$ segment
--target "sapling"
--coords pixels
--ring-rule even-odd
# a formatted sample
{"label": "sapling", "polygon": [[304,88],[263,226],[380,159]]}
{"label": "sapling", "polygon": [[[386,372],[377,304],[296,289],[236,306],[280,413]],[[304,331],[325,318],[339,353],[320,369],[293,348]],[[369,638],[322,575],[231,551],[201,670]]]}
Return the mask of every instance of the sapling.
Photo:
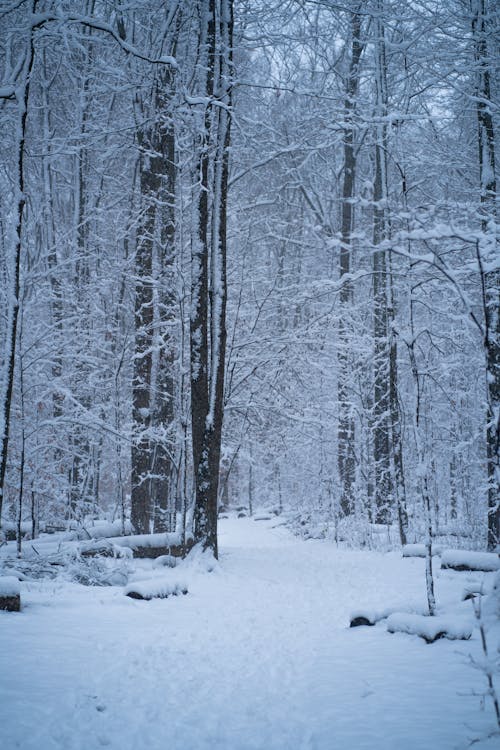
{"label": "sapling", "polygon": [[499,669],[499,662],[495,663],[489,649],[486,635],[486,628],[484,619],[482,615],[481,597],[473,597],[471,600],[480,635],[480,641],[484,659],[482,665],[474,661],[475,666],[481,670],[485,676],[488,688],[485,694],[490,696],[494,710],[499,733],[500,731],[500,702],[494,681],[494,675]]}
{"label": "sapling", "polygon": [[417,364],[415,352],[415,337],[413,333],[413,309],[410,301],[410,317],[412,333],[412,340],[407,342],[411,368],[415,386],[415,398],[414,431],[418,460],[418,468],[420,484],[425,516],[426,536],[425,546],[426,552],[426,563],[425,567],[426,575],[426,590],[429,615],[434,616],[436,609],[432,557],[432,543],[433,531],[431,505],[428,483],[428,471],[426,463],[423,442],[420,435],[421,407],[421,388],[420,375]]}

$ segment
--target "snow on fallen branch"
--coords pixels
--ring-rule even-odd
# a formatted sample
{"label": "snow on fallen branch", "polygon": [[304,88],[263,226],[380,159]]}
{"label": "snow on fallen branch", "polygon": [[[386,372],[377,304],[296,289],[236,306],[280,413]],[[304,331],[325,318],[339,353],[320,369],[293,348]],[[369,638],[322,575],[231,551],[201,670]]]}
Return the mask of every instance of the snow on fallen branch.
{"label": "snow on fallen branch", "polygon": [[[350,628],[361,626],[373,626],[379,622],[387,618],[394,613],[400,612],[401,606],[398,607],[374,608],[359,608],[351,612],[349,620],[350,620]],[[417,613],[423,610],[418,607],[408,607],[412,613]]]}
{"label": "snow on fallen branch", "polygon": [[387,630],[391,633],[401,633],[419,636],[429,644],[441,638],[453,640],[469,640],[472,634],[472,625],[470,619],[458,619],[454,616],[434,616],[398,613],[394,613],[387,619]]}
{"label": "snow on fallen branch", "polygon": [[441,569],[450,569],[460,571],[471,571],[494,572],[500,569],[500,556],[495,553],[467,551],[465,550],[446,550],[442,553],[441,560]]}
{"label": "snow on fallen branch", "polygon": [[[402,558],[410,558],[414,557],[419,558],[426,558],[426,548],[425,544],[417,544],[407,544],[402,547]],[[438,546],[433,544],[432,549],[434,555],[439,556],[442,552],[442,548]]]}
{"label": "snow on fallen branch", "polygon": [[127,585],[124,592],[128,597],[140,600],[150,600],[156,598],[164,599],[173,596],[186,595],[188,592],[188,587],[185,581],[173,579],[152,579],[133,582]]}
{"label": "snow on fallen branch", "polygon": [[126,547],[132,550],[134,558],[156,558],[160,556],[167,555],[177,557],[184,557],[186,553],[192,548],[193,544],[192,539],[187,539],[184,546],[181,534],[173,533],[157,533],[151,534],[135,535],[113,538],[113,544],[122,547]]}
{"label": "snow on fallen branch", "polygon": [[433,643],[441,638],[446,638],[453,641],[468,641],[472,634],[472,625],[470,620],[457,620],[456,617],[447,617],[443,615],[432,617],[428,615],[410,615],[399,613],[395,613],[388,618],[387,623],[387,629],[389,633],[405,633],[408,635],[417,635],[427,643]]}

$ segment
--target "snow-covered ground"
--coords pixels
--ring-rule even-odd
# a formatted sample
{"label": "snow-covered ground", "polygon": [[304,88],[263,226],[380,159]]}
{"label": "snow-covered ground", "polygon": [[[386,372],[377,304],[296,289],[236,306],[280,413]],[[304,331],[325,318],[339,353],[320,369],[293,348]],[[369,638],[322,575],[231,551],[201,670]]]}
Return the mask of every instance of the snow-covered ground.
{"label": "snow-covered ground", "polygon": [[[449,750],[462,748],[494,727],[493,711],[475,693],[485,692],[485,676],[470,665],[470,656],[481,658],[477,628],[470,641],[439,641],[429,646],[417,636],[387,633],[384,621],[373,627],[348,628],[350,613],[361,608],[421,610],[425,605],[424,560],[416,558],[402,559],[400,554],[339,550],[326,541],[300,541],[283,528],[272,528],[275,522],[231,518],[221,522],[221,562],[208,574],[202,560],[178,568],[189,589],[189,595],[140,602],[125,596],[123,587],[90,588],[60,580],[21,583],[22,613],[0,613],[0,744],[3,750],[93,750],[104,747],[122,750]],[[437,582],[437,601],[448,611],[472,605],[459,599],[472,574],[441,570]],[[148,561],[137,561],[136,579],[163,574]],[[482,750],[497,747],[498,737],[473,745]],[[490,581],[493,574],[474,574],[475,579]]]}

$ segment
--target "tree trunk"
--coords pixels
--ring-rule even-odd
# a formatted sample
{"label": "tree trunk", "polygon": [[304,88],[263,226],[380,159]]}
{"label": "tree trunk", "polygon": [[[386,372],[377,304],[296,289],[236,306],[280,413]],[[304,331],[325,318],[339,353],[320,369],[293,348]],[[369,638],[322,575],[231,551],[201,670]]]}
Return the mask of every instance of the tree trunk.
{"label": "tree trunk", "polygon": [[[6,342],[4,361],[5,372],[2,381],[3,385],[0,404],[0,429],[1,439],[0,462],[0,525],[3,505],[10,431],[10,419],[16,358],[16,350],[19,309],[21,253],[26,198],[25,193],[24,165],[27,118],[31,76],[35,57],[34,40],[35,27],[31,27],[24,62],[16,92],[18,111],[16,154],[17,166],[16,185],[18,198],[17,203],[15,233],[15,244],[13,256],[12,282],[11,297],[9,301]],[[31,7],[32,15],[36,12],[37,0],[33,0]]]}
{"label": "tree trunk", "polygon": [[[389,236],[389,225],[387,213],[387,128],[385,121],[388,106],[387,87],[387,68],[383,11],[383,2],[378,2],[378,8],[380,12],[375,21],[376,37],[376,110],[375,166],[373,200],[373,247],[374,355],[373,452],[374,457],[375,499],[376,522],[387,524],[391,521],[394,498],[393,471],[395,464],[394,448],[391,444],[391,438],[397,435],[397,408],[396,359],[395,342],[390,347],[389,336],[392,326],[392,321],[389,316],[389,285],[388,274],[390,270],[385,250],[378,248]],[[399,443],[398,462],[402,461]]]}
{"label": "tree trunk", "polygon": [[226,332],[225,320],[227,289],[226,281],[228,162],[229,153],[232,63],[232,0],[205,0],[201,5],[206,23],[207,70],[206,91],[209,101],[205,113],[204,125],[205,129],[200,158],[200,188],[198,210],[198,232],[193,245],[192,264],[191,373],[192,434],[195,494],[194,525],[195,540],[218,556],[217,535],[217,508],[224,399]]}
{"label": "tree trunk", "polygon": [[346,127],[344,131],[344,158],[341,215],[340,280],[344,280],[341,286],[340,299],[342,309],[338,327],[339,342],[338,357],[338,405],[339,411],[338,434],[338,467],[340,486],[340,511],[343,516],[349,515],[354,510],[355,456],[355,426],[353,412],[349,399],[350,355],[351,348],[349,332],[346,323],[353,301],[353,291],[352,282],[346,278],[351,273],[352,237],[354,222],[354,211],[353,200],[355,192],[356,160],[354,145],[356,131],[354,119],[359,82],[359,68],[363,47],[361,40],[361,28],[362,18],[359,12],[362,5],[358,5],[357,10],[351,14],[351,55],[344,107]]}
{"label": "tree trunk", "polygon": [[485,270],[485,265],[491,264],[498,256],[499,249],[495,231],[497,188],[495,173],[495,142],[493,121],[490,104],[491,98],[490,74],[487,43],[487,0],[474,0],[473,33],[477,73],[477,87],[476,108],[478,128],[478,148],[481,212],[483,239],[476,247],[482,283],[484,320],[484,343],[486,363],[487,417],[486,435],[488,488],[488,526],[487,545],[489,550],[494,550],[500,543],[500,270],[496,267],[492,270]]}

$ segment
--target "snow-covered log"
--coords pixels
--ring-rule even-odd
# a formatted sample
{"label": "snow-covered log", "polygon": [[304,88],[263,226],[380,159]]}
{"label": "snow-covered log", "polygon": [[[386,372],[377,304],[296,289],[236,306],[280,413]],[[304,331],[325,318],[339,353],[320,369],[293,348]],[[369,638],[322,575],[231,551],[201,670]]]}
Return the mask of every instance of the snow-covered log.
{"label": "snow-covered log", "polygon": [[80,555],[83,557],[113,557],[118,556],[120,552],[125,551],[114,545],[110,541],[105,539],[106,540],[92,540],[91,542],[80,544],[79,549]]}
{"label": "snow-covered log", "polygon": [[187,583],[175,579],[167,580],[149,579],[151,580],[136,581],[126,586],[125,591],[125,595],[131,598],[142,600],[150,600],[154,598],[167,598],[170,596],[186,595],[188,591]]}
{"label": "snow-covered log", "polygon": [[367,626],[373,626],[378,622],[388,617],[395,609],[371,609],[368,608],[364,609],[359,609],[350,613],[350,627]]}
{"label": "snow-covered log", "polygon": [[134,535],[123,537],[113,538],[114,545],[131,549],[135,558],[155,558],[166,555],[177,557],[184,557],[193,545],[192,540],[186,540],[186,544],[183,546],[181,534],[173,533],[159,533],[155,534]]}
{"label": "snow-covered log", "polygon": [[4,576],[0,578],[0,610],[19,612],[21,608],[20,589],[19,580],[13,576]]}
{"label": "snow-covered log", "polygon": [[467,640],[471,637],[472,631],[472,627],[470,621],[448,616],[434,616],[399,613],[394,613],[387,619],[387,630],[391,633],[402,633],[419,636],[429,644],[441,638],[445,638],[453,640]]}
{"label": "snow-covered log", "polygon": [[[394,613],[401,612],[401,605],[398,607],[394,606],[390,607],[377,608],[369,607],[359,608],[350,612],[350,627],[365,626],[372,626],[381,621],[387,618]],[[408,606],[409,611],[413,614],[420,614],[421,608],[412,606]]]}
{"label": "snow-covered log", "polygon": [[[416,557],[421,558],[425,558],[426,554],[426,548],[425,544],[420,544],[417,543],[413,544],[407,544],[402,547],[402,556],[405,558]],[[433,544],[433,555],[440,555],[442,551],[442,548],[438,546]]]}
{"label": "snow-covered log", "polygon": [[442,555],[441,560],[441,567],[444,569],[451,569],[459,571],[472,571],[493,572],[500,569],[500,556],[496,553],[468,551],[464,550],[445,550]]}

